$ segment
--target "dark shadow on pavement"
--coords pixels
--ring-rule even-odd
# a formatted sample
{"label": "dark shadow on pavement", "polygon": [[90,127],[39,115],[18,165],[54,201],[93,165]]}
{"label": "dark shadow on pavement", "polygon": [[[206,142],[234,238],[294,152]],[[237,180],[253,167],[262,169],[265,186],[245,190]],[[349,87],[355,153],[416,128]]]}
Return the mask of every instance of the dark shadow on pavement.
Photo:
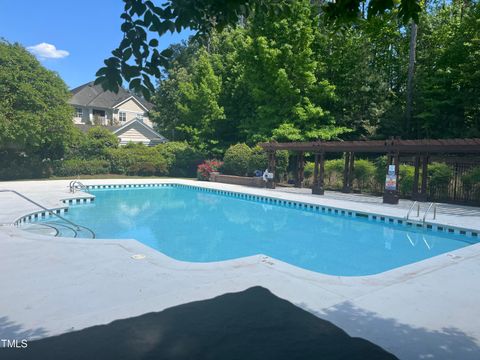
{"label": "dark shadow on pavement", "polygon": [[95,326],[83,330],[30,342],[27,349],[0,349],[0,358],[4,360],[15,359],[107,360],[160,359],[182,360],[186,359],[233,360],[237,359],[254,360],[336,359],[355,360],[397,359],[392,355],[367,340],[348,336],[343,330],[288,302],[275,296],[266,289],[259,287],[253,287],[242,292],[223,295],[209,300],[194,302],[167,309],[161,312],[145,314],[137,317],[115,321],[107,325]]}
{"label": "dark shadow on pavement", "polygon": [[[401,323],[392,318],[383,318],[377,313],[360,308],[347,301],[315,314],[329,321],[340,327],[350,335],[369,339],[402,359],[462,360],[480,360],[480,346],[473,337],[454,327],[444,328],[440,330],[432,330]],[[480,319],[471,319],[472,322],[478,322]],[[299,304],[302,308],[306,308],[303,304]],[[439,318],[444,314],[438,313]],[[457,310],[461,312],[462,308]]]}
{"label": "dark shadow on pavement", "polygon": [[[10,320],[5,316],[0,316],[0,340],[4,339],[16,340],[29,339],[41,338],[47,336],[47,332],[43,328],[25,329],[20,325]],[[0,348],[3,342],[0,341]]]}

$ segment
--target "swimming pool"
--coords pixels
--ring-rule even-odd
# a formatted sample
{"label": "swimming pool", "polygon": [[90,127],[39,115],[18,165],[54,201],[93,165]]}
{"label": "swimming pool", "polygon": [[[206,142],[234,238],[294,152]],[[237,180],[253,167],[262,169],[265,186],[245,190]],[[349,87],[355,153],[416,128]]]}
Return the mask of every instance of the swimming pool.
{"label": "swimming pool", "polygon": [[263,254],[302,268],[325,274],[345,276],[371,275],[415,262],[472,244],[474,240],[465,236],[424,229],[416,229],[400,225],[376,222],[361,218],[356,218],[221,195],[189,187],[164,186],[155,188],[113,189],[91,190],[97,199],[93,203],[71,207],[66,217],[71,220],[93,229],[99,238],[135,239],[177,260],[193,262],[210,262],[234,259],[259,254]]}

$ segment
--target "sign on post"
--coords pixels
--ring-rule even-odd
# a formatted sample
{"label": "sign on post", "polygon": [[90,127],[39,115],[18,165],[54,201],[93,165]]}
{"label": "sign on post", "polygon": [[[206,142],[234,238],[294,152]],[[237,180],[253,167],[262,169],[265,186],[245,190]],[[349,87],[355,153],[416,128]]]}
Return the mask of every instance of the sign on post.
{"label": "sign on post", "polygon": [[388,170],[388,172],[386,176],[385,187],[386,190],[396,190],[397,188],[397,179],[395,165],[389,165]]}

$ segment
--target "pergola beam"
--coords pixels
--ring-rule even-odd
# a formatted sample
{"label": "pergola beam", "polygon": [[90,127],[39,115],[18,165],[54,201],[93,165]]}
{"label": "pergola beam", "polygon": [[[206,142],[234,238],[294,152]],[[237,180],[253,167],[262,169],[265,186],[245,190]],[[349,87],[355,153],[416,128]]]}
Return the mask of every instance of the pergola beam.
{"label": "pergola beam", "polygon": [[[414,182],[412,192],[413,198],[422,201],[426,201],[428,197],[427,190],[428,169],[429,155],[434,154],[480,154],[480,138],[471,139],[440,139],[404,140],[398,139],[354,141],[340,141],[322,142],[324,141],[282,143],[272,142],[258,144],[269,153],[269,169],[274,169],[271,165],[271,161],[275,162],[275,150],[288,150],[298,153],[296,172],[296,186],[300,187],[303,180],[303,156],[305,152],[313,152],[315,156],[314,183],[312,193],[323,194],[324,158],[326,153],[345,153],[345,159],[343,191],[348,192],[352,191],[354,167],[354,153],[366,153],[387,154],[389,160],[387,165],[395,165],[395,171],[389,179],[389,189],[384,188],[384,202],[398,204],[398,182],[400,154],[411,156],[415,156],[415,167]],[[275,187],[275,182],[266,183],[268,187]],[[418,190],[420,185],[420,193]]]}
{"label": "pergola beam", "polygon": [[276,143],[277,142],[261,143],[260,146],[266,150],[287,150],[319,153],[324,152],[328,153],[337,152],[378,153],[400,153],[404,154],[433,153],[480,153],[480,139],[477,138],[473,139],[456,139],[430,140],[400,140],[396,139],[390,140],[341,141],[323,142],[322,141],[310,142]]}

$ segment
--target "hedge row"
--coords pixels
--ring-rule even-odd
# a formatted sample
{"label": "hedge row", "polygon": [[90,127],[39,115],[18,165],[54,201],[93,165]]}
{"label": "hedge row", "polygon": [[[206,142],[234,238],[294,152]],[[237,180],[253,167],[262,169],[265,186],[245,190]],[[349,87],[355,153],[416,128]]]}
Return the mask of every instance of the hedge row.
{"label": "hedge row", "polygon": [[124,147],[107,150],[107,158],[111,166],[111,172],[117,174],[148,176],[160,176],[168,174],[168,165],[167,161],[155,148],[151,148],[144,146],[133,146],[129,147]]}
{"label": "hedge row", "polygon": [[141,144],[132,144],[122,147],[105,147],[101,149],[97,148],[95,152],[95,157],[80,158],[76,158],[59,161],[54,162],[53,173],[58,176],[92,175],[109,173],[129,175],[148,176],[164,176],[195,177],[197,166],[202,163],[204,157],[203,153],[195,149],[186,143],[182,142],[171,142],[153,147],[148,147]]}
{"label": "hedge row", "polygon": [[64,176],[87,175],[106,174],[110,172],[110,165],[109,161],[98,159],[87,160],[81,159],[72,159],[68,160],[61,160],[53,162],[53,173],[58,176]]}
{"label": "hedge row", "polygon": [[51,176],[52,172],[49,161],[44,161],[37,157],[29,157],[10,154],[6,152],[0,152],[0,180],[13,180],[20,179],[43,178]]}

